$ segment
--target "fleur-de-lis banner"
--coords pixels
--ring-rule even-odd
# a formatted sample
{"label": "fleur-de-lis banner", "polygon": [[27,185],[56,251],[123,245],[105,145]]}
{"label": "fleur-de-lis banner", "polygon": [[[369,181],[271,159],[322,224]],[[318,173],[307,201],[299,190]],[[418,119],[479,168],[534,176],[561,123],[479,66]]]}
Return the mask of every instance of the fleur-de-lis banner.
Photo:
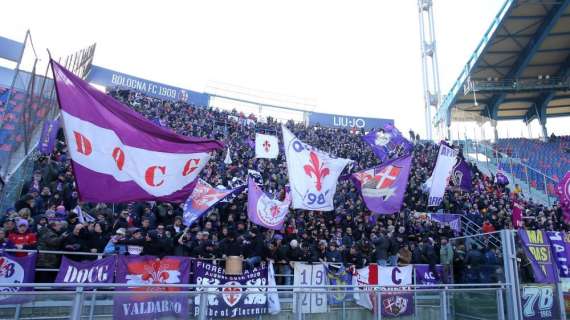
{"label": "fleur-de-lis banner", "polygon": [[329,211],[334,210],[333,199],[338,179],[346,165],[354,161],[348,159],[336,158],[309,145],[301,141],[292,133],[287,128],[283,126],[283,138],[285,150],[289,180],[291,188],[293,208],[320,211]]}
{"label": "fleur-de-lis banner", "polygon": [[[184,294],[176,294],[183,288],[163,287],[130,287],[128,288],[117,288],[117,291],[133,291],[129,294],[114,294],[114,319],[134,319],[138,320],[153,319],[159,319],[163,317],[185,318],[189,312],[188,296]],[[190,279],[190,259],[186,257],[165,257],[161,259],[153,256],[119,256],[116,271],[116,283],[139,284],[188,284]]]}
{"label": "fleur-de-lis banner", "polygon": [[255,184],[254,179],[250,177],[248,180],[248,216],[251,222],[269,229],[281,230],[289,209],[291,202],[290,194],[288,192],[284,201],[280,201],[277,199],[272,199]]}
{"label": "fleur-de-lis banner", "polygon": [[276,136],[270,135],[261,134],[257,133],[255,139],[255,146],[256,158],[263,158],[274,159],[278,157],[279,152],[278,139]]}

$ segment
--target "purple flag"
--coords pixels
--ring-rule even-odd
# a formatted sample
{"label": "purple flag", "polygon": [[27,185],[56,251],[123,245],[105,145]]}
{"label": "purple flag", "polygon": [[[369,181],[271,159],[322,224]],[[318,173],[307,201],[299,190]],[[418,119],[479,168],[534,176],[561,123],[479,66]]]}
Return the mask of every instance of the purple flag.
{"label": "purple flag", "polygon": [[57,94],[64,126],[64,130],[71,157],[80,199],[84,201],[97,202],[124,202],[143,200],[182,202],[191,194],[199,174],[210,158],[210,151],[223,148],[223,144],[217,141],[179,135],[168,129],[159,127],[139,114],[107,95],[94,88],[52,60],[51,65],[53,70]]}
{"label": "purple flag", "polygon": [[102,259],[93,261],[77,262],[64,257],[62,259],[60,267],[56,278],[55,283],[68,283],[66,284],[74,283],[78,284],[101,283],[113,283],[113,279],[115,270],[115,266],[116,256],[110,256]]}
{"label": "purple flag", "polygon": [[49,121],[51,120],[45,120],[40,139],[38,148],[41,153],[45,155],[52,153],[55,147],[56,137],[57,139],[57,133],[59,129],[59,121],[57,120]]}
{"label": "purple flag", "polygon": [[[31,291],[33,287],[1,287],[1,284],[32,283],[34,283],[35,271],[36,254],[19,257],[10,254],[2,253],[0,256],[0,292],[8,293],[13,292]],[[0,305],[25,303],[34,298],[31,296],[16,296],[7,294],[5,295],[0,295]]]}
{"label": "purple flag", "polygon": [[281,230],[286,217],[288,213],[291,202],[291,198],[289,193],[287,193],[285,200],[282,202],[276,199],[272,199],[255,184],[253,178],[249,177],[248,180],[248,217],[251,222],[269,229],[277,230]]}
{"label": "purple flag", "polygon": [[414,266],[415,270],[416,284],[421,285],[430,285],[441,284],[444,277],[444,270],[443,265],[436,265],[435,270],[436,274],[429,270],[429,265],[425,264],[415,264]]}
{"label": "purple flag", "polygon": [[360,190],[365,203],[370,211],[380,214],[392,214],[398,212],[401,208],[404,196],[407,186],[411,163],[411,154],[405,157],[389,161],[374,168],[355,173],[351,177],[356,186]]}
{"label": "purple flag", "polygon": [[434,213],[430,213],[429,215],[431,219],[432,220],[437,222],[443,225],[449,225],[451,229],[457,232],[461,232],[461,216],[457,214],[452,214]]}
{"label": "purple flag", "polygon": [[[206,285],[218,285],[223,287],[216,290],[218,294],[208,296],[207,318],[211,319],[242,317],[246,316],[250,318],[268,313],[267,288],[247,288],[247,286],[268,286],[268,267],[261,268],[245,269],[242,275],[237,276],[225,274],[224,268],[200,261],[197,261],[195,265],[195,277],[197,286]],[[195,305],[199,306],[199,297],[196,296]],[[199,316],[196,311],[194,316]],[[194,309],[198,310],[201,309],[197,307]]]}
{"label": "purple flag", "polygon": [[382,130],[373,130],[362,137],[363,141],[370,145],[376,156],[383,162],[389,159],[402,157],[411,154],[413,150],[413,144],[402,136],[402,134],[393,126],[387,123]]}
{"label": "purple flag", "polygon": [[544,231],[540,230],[524,230],[520,229],[517,231],[526,255],[531,265],[536,283],[554,283],[558,281],[557,271],[554,266],[550,250],[550,242]]}
{"label": "purple flag", "polygon": [[231,194],[243,190],[244,186],[233,189],[225,190],[211,187],[208,183],[200,179],[199,180],[190,197],[186,201],[183,208],[183,221],[186,226],[190,226],[206,212],[222,200]]}
{"label": "purple flag", "polygon": [[[174,317],[180,319],[188,319],[189,313],[188,295],[184,294],[176,294],[184,288],[162,287],[125,287],[115,289],[119,291],[134,291],[130,295],[120,294],[114,295],[114,319],[134,319],[138,320],[151,319],[158,319],[162,317]],[[165,257],[161,259],[153,256],[119,256],[117,266],[116,283],[122,283],[143,285],[154,284],[189,284],[190,270],[190,259],[186,257]]]}
{"label": "purple flag", "polygon": [[450,185],[457,187],[465,191],[472,191],[472,179],[471,172],[470,168],[468,164],[463,158],[457,157],[457,161],[453,168],[452,173],[450,177]]}
{"label": "purple flag", "polygon": [[564,220],[567,224],[570,224],[570,171],[565,174],[565,175],[556,188],[556,192],[558,195],[560,204],[563,212],[563,216]]}
{"label": "purple flag", "polygon": [[555,231],[547,231],[546,233],[551,245],[551,251],[555,261],[558,268],[560,277],[566,278],[570,277],[570,236],[568,233]]}

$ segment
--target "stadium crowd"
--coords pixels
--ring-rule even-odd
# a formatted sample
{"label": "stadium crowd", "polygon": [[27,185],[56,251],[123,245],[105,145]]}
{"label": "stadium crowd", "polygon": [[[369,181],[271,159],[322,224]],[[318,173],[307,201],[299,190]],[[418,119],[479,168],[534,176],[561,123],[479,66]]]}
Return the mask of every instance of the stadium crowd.
{"label": "stadium crowd", "polygon": [[[243,192],[217,206],[194,224],[188,227],[183,225],[182,204],[147,202],[122,204],[80,203],[64,139],[60,131],[55,151],[51,155],[38,157],[33,176],[23,187],[21,198],[1,217],[0,242],[3,248],[54,250],[78,252],[154,255],[181,255],[205,259],[222,259],[229,256],[243,256],[250,265],[270,258],[278,263],[277,274],[292,275],[291,261],[330,262],[360,267],[372,262],[387,265],[428,264],[432,266],[439,263],[453,269],[454,281],[487,282],[499,275],[481,271],[480,266],[501,266],[501,254],[493,246],[467,242],[450,243],[449,239],[459,235],[448,226],[420,218],[416,213],[426,212],[427,195],[422,186],[433,170],[438,151],[438,145],[415,139],[413,163],[403,207],[399,213],[374,218],[366,208],[358,191],[349,179],[340,179],[335,198],[335,210],[330,212],[292,210],[282,231],[274,232],[254,225],[247,220],[247,194]],[[282,199],[287,181],[286,163],[283,152],[274,160],[256,159],[252,142],[258,132],[281,136],[279,123],[271,118],[259,119],[236,112],[222,111],[175,102],[163,101],[126,90],[113,90],[110,94],[157,124],[168,127],[183,135],[213,138],[224,142],[228,149],[216,152],[200,176],[211,185],[232,188],[246,182],[249,169],[259,172],[264,191]],[[547,207],[522,198],[518,188],[512,191],[506,186],[495,183],[493,177],[486,176],[473,165],[473,192],[449,189],[438,211],[461,214],[477,224],[486,233],[512,227],[511,208],[513,198],[521,198],[526,209],[524,223],[526,228],[549,230],[569,230],[561,219],[561,211],[557,205]],[[354,134],[349,130],[317,127],[307,128],[301,123],[288,122],[287,126],[304,142],[337,156],[354,160],[354,165],[346,169],[346,174],[369,168],[379,161],[361,139],[362,132]],[[42,252],[37,259],[37,268],[58,268],[61,256]],[[292,277],[287,276],[277,279],[281,284],[292,284]],[[96,258],[69,254],[69,258],[77,260]],[[225,164],[226,150],[230,152],[231,164]],[[53,277],[54,273],[45,273],[42,277]]]}

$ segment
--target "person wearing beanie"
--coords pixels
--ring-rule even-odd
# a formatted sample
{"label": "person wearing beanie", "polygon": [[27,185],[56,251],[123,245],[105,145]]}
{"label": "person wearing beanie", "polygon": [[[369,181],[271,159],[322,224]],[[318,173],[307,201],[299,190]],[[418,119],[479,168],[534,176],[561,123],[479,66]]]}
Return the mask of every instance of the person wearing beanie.
{"label": "person wearing beanie", "polygon": [[[10,233],[9,239],[14,245],[16,249],[20,249],[31,250],[36,249],[37,241],[37,235],[29,230],[29,224],[27,220],[23,219],[19,219],[16,224],[17,225],[16,232]],[[17,252],[15,255],[19,257],[27,256],[27,252]]]}

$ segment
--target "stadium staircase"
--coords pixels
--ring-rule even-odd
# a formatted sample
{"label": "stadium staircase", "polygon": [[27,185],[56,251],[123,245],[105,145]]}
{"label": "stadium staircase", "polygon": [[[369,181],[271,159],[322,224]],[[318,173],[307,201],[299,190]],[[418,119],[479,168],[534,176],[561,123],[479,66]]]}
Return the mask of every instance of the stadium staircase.
{"label": "stadium staircase", "polygon": [[[511,157],[507,154],[501,152],[489,145],[470,140],[458,142],[463,145],[463,152],[469,161],[476,164],[480,171],[487,175],[496,175],[497,171],[501,170],[506,175],[510,182],[509,186],[512,190],[517,183],[521,188],[523,197],[528,200],[532,199],[533,202],[549,206],[557,200],[552,191],[554,186],[557,182],[551,177],[538,170],[523,163],[520,159]],[[520,172],[524,173],[523,177],[520,176]]]}
{"label": "stadium staircase", "polygon": [[475,222],[464,215],[461,215],[462,223],[462,230],[466,244],[466,248],[470,247],[470,243],[475,243],[481,248],[488,246],[489,248],[494,249],[499,249],[501,246],[501,241],[498,234],[482,234],[481,226]]}

